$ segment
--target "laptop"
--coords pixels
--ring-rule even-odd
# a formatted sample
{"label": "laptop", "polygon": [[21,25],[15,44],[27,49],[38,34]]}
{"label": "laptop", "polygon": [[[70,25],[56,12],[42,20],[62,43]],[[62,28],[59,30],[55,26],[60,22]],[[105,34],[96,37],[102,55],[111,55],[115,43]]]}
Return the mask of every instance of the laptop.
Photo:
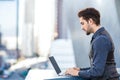
{"label": "laptop", "polygon": [[81,77],[75,77],[74,75],[74,77],[70,75],[66,75],[62,72],[57,63],[54,57],[52,56],[50,56],[49,59],[53,66],[56,72],[59,77],[55,77],[52,79],[47,79],[50,80],[85,80],[80,78]]}
{"label": "laptop", "polygon": [[50,56],[49,59],[56,72],[58,76],[71,76],[69,75],[65,75],[64,72],[62,72],[55,59],[53,56]]}

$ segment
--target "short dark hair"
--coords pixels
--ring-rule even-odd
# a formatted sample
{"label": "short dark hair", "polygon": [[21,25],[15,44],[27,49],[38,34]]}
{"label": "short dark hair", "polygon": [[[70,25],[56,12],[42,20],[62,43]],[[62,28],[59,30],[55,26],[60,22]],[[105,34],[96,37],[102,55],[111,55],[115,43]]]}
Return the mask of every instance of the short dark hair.
{"label": "short dark hair", "polygon": [[90,18],[95,22],[96,25],[100,25],[100,15],[99,11],[94,8],[88,8],[84,9],[79,12],[78,11],[78,15],[79,19],[81,17],[83,17],[83,20],[84,18],[87,22]]}

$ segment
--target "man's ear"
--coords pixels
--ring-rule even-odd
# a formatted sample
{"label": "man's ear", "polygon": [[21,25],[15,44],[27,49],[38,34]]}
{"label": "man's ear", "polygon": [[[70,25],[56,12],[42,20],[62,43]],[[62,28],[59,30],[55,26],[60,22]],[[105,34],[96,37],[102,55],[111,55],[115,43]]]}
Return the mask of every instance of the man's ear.
{"label": "man's ear", "polygon": [[88,24],[93,24],[95,22],[90,18],[88,22],[90,23]]}

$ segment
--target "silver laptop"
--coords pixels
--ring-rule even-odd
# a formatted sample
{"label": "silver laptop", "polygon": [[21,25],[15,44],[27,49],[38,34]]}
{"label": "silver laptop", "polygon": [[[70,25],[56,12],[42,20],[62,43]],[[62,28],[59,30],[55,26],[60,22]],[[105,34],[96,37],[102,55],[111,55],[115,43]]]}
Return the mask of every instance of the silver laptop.
{"label": "silver laptop", "polygon": [[62,72],[58,65],[54,57],[52,56],[50,56],[49,59],[56,72],[58,76],[68,76],[70,75],[65,75],[63,71]]}
{"label": "silver laptop", "polygon": [[49,59],[53,66],[56,72],[59,77],[56,77],[53,79],[48,79],[51,80],[57,80],[59,78],[61,78],[59,80],[84,80],[79,78],[81,77],[75,77],[74,75],[74,77],[70,75],[65,75],[64,72],[62,72],[57,63],[54,57],[52,56],[50,56]]}

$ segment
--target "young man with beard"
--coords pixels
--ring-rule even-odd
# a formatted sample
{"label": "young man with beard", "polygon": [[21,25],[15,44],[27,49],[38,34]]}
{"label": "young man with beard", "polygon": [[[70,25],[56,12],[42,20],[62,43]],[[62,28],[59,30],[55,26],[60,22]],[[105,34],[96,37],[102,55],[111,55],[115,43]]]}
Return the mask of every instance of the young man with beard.
{"label": "young man with beard", "polygon": [[80,21],[81,27],[86,33],[86,35],[88,35],[92,33],[93,33],[93,35],[91,41],[91,48],[89,56],[90,60],[91,64],[90,62],[91,66],[88,68],[71,68],[67,69],[65,73],[70,75],[73,76],[77,76],[82,78],[86,80],[119,80],[119,74],[117,73],[115,60],[114,57],[114,44],[111,37],[107,31],[106,32],[105,28],[100,25],[100,15],[99,11],[94,8],[87,8],[83,10],[81,10],[78,14],[78,16]]}

